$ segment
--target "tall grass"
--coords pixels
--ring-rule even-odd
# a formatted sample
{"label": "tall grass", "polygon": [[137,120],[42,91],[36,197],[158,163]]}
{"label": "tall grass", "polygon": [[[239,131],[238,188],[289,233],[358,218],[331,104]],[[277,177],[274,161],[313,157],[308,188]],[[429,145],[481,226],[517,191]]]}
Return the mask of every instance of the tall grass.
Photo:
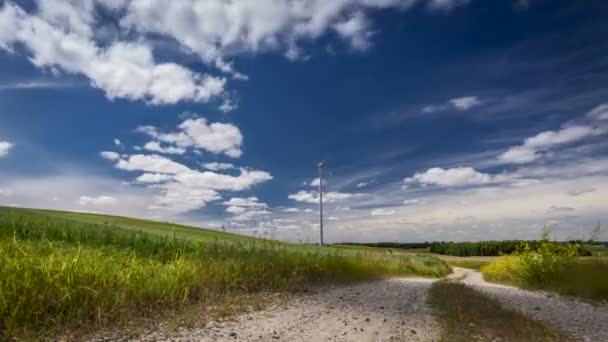
{"label": "tall grass", "polygon": [[513,255],[503,257],[481,268],[484,278],[488,280],[511,284],[525,288],[546,290],[568,295],[578,296],[583,298],[599,300],[608,300],[608,259],[593,257],[577,257],[578,246],[572,245],[557,244],[550,242],[543,242],[537,250],[527,248]]}
{"label": "tall grass", "polygon": [[169,234],[163,237],[135,231],[128,231],[109,225],[97,225],[3,210],[0,214],[0,339],[18,335],[53,333],[66,326],[93,328],[121,321],[133,314],[145,315],[202,301],[212,303],[227,295],[268,291],[298,291],[323,282],[348,282],[397,275],[422,275],[439,277],[449,273],[449,267],[440,260],[430,257],[391,257],[310,247],[303,247],[256,239],[194,241],[175,238]]}

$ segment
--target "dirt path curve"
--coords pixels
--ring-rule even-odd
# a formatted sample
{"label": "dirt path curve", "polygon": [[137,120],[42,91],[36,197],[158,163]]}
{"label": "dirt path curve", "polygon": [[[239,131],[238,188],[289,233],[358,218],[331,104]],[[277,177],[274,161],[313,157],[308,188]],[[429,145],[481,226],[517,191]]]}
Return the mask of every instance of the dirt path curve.
{"label": "dirt path curve", "polygon": [[479,271],[463,268],[453,267],[454,272],[449,278],[460,279],[465,284],[469,285],[497,299],[506,307],[519,311],[532,318],[561,330],[582,341],[608,341],[608,305],[594,305],[574,299],[560,296],[540,291],[528,291],[512,287],[486,282]]}
{"label": "dirt path curve", "polygon": [[298,297],[285,303],[276,305],[262,311],[245,314],[228,321],[213,323],[202,329],[181,329],[170,335],[154,332],[141,337],[136,341],[304,341],[308,342],[325,341],[434,341],[438,339],[440,328],[426,302],[426,295],[433,280],[402,278],[370,282],[344,287],[332,287],[311,295]]}

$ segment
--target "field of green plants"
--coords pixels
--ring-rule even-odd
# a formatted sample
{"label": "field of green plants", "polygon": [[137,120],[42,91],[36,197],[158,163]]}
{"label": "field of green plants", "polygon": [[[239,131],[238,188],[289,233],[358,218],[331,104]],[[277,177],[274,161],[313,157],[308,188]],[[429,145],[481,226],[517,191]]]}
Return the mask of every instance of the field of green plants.
{"label": "field of green plants", "polygon": [[299,245],[257,239],[165,223],[99,215],[10,208],[0,208],[0,340],[18,336],[51,336],[67,328],[89,330],[118,323],[129,317],[155,315],[167,310],[177,310],[201,302],[222,306],[221,298],[268,292],[290,292],[304,290],[321,283],[354,281],[398,275],[443,276],[451,271],[445,262],[431,256],[393,255]]}
{"label": "field of green plants", "polygon": [[526,247],[512,255],[503,256],[491,263],[481,267],[482,274],[486,280],[516,285],[523,288],[547,290],[562,294],[597,300],[608,300],[608,258],[600,257],[582,257],[578,255],[579,246],[572,244],[561,244],[544,240],[537,248]]}

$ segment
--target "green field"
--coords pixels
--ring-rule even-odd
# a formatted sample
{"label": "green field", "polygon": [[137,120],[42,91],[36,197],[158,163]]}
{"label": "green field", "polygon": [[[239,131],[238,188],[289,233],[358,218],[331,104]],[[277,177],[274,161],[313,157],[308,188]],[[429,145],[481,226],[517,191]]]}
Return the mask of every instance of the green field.
{"label": "green field", "polygon": [[451,271],[446,263],[432,256],[396,255],[353,249],[326,248],[277,242],[166,223],[102,215],[0,207],[0,340],[13,337],[32,338],[57,335],[69,330],[86,332],[131,321],[136,318],[177,312],[198,304],[216,308],[225,306],[240,298],[253,298],[257,294],[301,291],[325,283],[341,283],[393,276],[419,276],[442,277]]}

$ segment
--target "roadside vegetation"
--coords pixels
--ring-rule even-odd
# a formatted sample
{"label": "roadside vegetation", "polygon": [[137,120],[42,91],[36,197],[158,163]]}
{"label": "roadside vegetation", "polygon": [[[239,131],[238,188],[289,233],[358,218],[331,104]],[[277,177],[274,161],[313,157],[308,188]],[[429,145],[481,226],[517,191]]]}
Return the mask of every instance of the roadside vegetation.
{"label": "roadside vegetation", "polygon": [[429,292],[428,302],[436,310],[442,326],[441,341],[451,342],[486,341],[524,342],[529,341],[571,341],[569,337],[558,332],[554,331],[542,324],[514,311],[503,308],[499,302],[461,283],[450,281],[438,281],[433,284]]}
{"label": "roadside vegetation", "polygon": [[537,248],[525,247],[520,251],[512,255],[504,256],[489,264],[481,267],[481,272],[486,280],[509,284],[530,289],[540,289],[555,292],[560,294],[576,296],[588,299],[599,300],[608,300],[608,259],[600,257],[578,257],[579,246],[572,244],[561,244],[544,240]]}
{"label": "roadside vegetation", "polygon": [[449,266],[439,259],[428,256],[399,256],[289,244],[155,222],[97,215],[4,208],[0,208],[0,340],[17,336],[28,338],[54,335],[65,329],[87,331],[141,317],[182,309],[190,305],[203,303],[217,307],[240,297],[254,294],[301,291],[323,283],[343,283],[383,277],[410,275],[441,277],[450,272]]}

